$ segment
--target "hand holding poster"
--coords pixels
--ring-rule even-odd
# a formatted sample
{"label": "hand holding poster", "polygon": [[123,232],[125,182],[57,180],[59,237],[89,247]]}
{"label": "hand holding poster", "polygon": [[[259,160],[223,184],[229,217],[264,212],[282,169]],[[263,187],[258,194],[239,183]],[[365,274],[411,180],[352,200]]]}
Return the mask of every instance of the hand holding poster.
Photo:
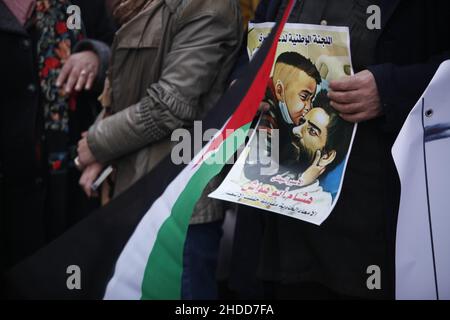
{"label": "hand holding poster", "polygon": [[[210,197],[247,205],[289,216],[319,225],[328,217],[338,198],[356,127],[340,118],[338,113],[331,107],[327,94],[329,81],[338,79],[352,74],[348,28],[287,23],[279,40],[277,55],[268,84],[264,101],[268,106],[268,110],[262,114],[248,144],[220,187]],[[248,52],[251,59],[273,27],[273,23],[249,24]]]}

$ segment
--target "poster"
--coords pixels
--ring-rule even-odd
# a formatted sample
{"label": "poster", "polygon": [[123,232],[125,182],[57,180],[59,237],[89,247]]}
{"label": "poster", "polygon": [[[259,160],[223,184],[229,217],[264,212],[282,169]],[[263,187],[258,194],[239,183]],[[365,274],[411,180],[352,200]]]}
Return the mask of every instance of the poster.
{"label": "poster", "polygon": [[[327,95],[329,82],[352,74],[349,31],[347,27],[336,27],[300,24],[287,24],[279,40],[275,61],[264,99],[266,109],[259,118],[247,144],[220,187],[209,196],[285,215],[318,225],[322,224],[329,215],[338,199],[352,142],[356,131],[356,126],[341,119],[338,114],[331,106]],[[249,24],[248,45],[248,54],[251,59],[271,30],[273,23]]]}

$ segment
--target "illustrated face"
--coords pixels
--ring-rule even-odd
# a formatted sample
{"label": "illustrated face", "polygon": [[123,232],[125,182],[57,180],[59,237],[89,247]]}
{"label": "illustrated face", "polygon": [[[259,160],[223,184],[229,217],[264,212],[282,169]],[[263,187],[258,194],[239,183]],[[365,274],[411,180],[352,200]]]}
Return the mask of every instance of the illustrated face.
{"label": "illustrated face", "polygon": [[303,151],[308,153],[312,157],[317,150],[322,150],[325,146],[327,141],[328,131],[327,127],[328,127],[330,120],[330,116],[321,108],[317,107],[310,110],[303,118],[304,122],[299,126],[295,127],[293,130],[294,135],[298,137],[300,141],[300,148],[303,148]]}
{"label": "illustrated face", "polygon": [[311,77],[303,71],[291,66],[285,66],[283,71],[290,72],[289,76],[284,77],[285,81],[278,80],[275,85],[277,97],[278,100],[286,103],[290,117],[295,125],[300,125],[300,120],[311,108],[312,99],[314,96],[317,88],[317,84],[314,78]]}

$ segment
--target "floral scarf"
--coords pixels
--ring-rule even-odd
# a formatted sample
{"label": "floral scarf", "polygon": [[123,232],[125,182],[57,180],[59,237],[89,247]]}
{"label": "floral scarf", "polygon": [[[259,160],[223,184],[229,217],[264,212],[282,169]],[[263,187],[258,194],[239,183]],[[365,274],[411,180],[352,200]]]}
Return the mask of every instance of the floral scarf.
{"label": "floral scarf", "polygon": [[61,131],[68,134],[69,130],[69,118],[68,114],[69,108],[72,109],[76,108],[76,103],[75,96],[65,96],[63,89],[55,87],[56,80],[65,62],[71,54],[71,50],[76,42],[82,38],[82,33],[78,30],[68,30],[66,23],[68,18],[67,9],[71,2],[64,0],[37,0],[35,12],[36,26],[40,34],[37,48],[38,62],[40,71],[39,76],[44,108],[44,123],[46,131]]}
{"label": "floral scarf", "polygon": [[83,38],[82,30],[68,30],[67,25],[68,16],[67,9],[71,4],[69,0],[37,0],[33,17],[33,21],[38,33],[37,48],[38,65],[44,128],[45,144],[39,147],[39,153],[46,156],[50,173],[60,175],[73,165],[73,160],[77,148],[71,144],[69,123],[69,114],[76,111],[76,94],[66,95],[63,88],[56,87],[56,81],[64,64],[70,56],[74,45]]}

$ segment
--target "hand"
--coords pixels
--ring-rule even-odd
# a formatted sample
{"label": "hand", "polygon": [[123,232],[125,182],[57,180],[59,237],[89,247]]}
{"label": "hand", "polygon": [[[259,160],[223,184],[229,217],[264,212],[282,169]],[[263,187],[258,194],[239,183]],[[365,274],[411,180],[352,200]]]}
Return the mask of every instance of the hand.
{"label": "hand", "polygon": [[331,101],[331,106],[336,109],[344,120],[355,123],[370,120],[378,117],[382,114],[382,110],[377,85],[373,75],[368,69],[351,76],[345,77],[339,80],[329,82],[331,91],[327,94]]}
{"label": "hand", "polygon": [[315,158],[313,162],[309,168],[302,174],[300,180],[302,181],[302,185],[305,186],[310,184],[317,180],[325,171],[327,166],[333,162],[335,158],[336,154],[334,151],[327,155],[322,156],[322,152],[318,149],[315,154]]}
{"label": "hand", "polygon": [[97,75],[100,63],[98,56],[93,51],[83,51],[83,52],[72,54],[65,63],[57,79],[56,84],[57,87],[65,86],[66,95],[72,93],[72,90],[80,91],[84,88],[86,90],[90,90]]}
{"label": "hand", "polygon": [[79,181],[79,183],[82,188],[88,197],[95,197],[99,195],[91,189],[92,184],[102,171],[104,167],[104,165],[100,163],[96,162],[95,162],[86,167],[83,172]]}
{"label": "hand", "polygon": [[91,164],[95,162],[96,162],[96,160],[89,147],[87,140],[87,133],[83,133],[82,138],[78,143],[78,147],[77,149],[78,153],[78,157],[80,164],[82,167],[86,167]]}

